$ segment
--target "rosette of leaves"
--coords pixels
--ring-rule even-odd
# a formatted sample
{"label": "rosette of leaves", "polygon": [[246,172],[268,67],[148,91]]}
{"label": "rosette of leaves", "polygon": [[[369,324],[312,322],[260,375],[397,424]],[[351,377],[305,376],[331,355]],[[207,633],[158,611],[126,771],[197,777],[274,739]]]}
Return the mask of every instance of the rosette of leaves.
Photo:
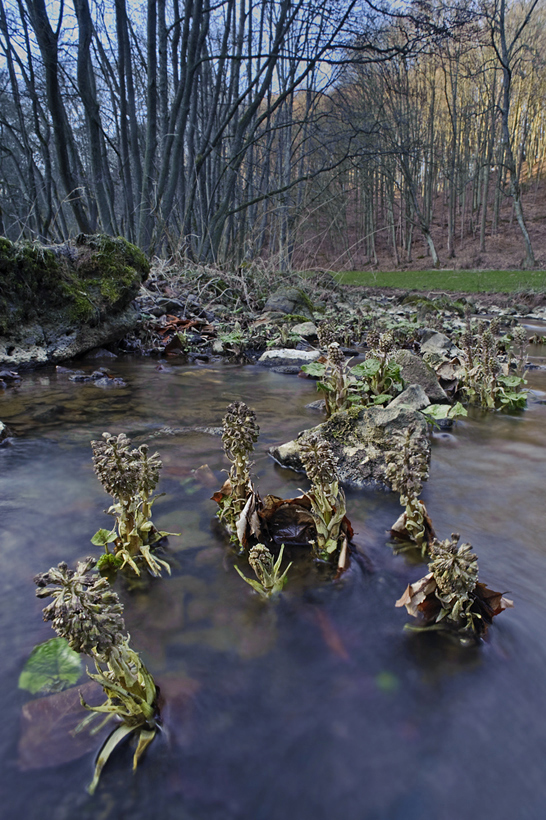
{"label": "rosette of leaves", "polygon": [[[138,576],[142,565],[154,576],[160,575],[163,567],[170,573],[169,564],[152,554],[151,549],[163,537],[175,534],[157,530],[153,524],[151,514],[152,506],[163,494],[154,495],[153,491],[158,483],[161,461],[158,452],[150,456],[146,443],[135,449],[130,449],[130,440],[123,432],[117,436],[104,432],[102,441],[92,441],[94,471],[106,492],[112,496],[114,503],[108,508],[107,513],[115,516],[116,522],[112,532],[101,528],[91,540],[93,544],[104,547],[106,553],[99,560],[99,570],[123,569],[128,565]],[[110,553],[109,544],[113,545],[114,552]]]}
{"label": "rosette of leaves", "polygon": [[369,352],[364,362],[353,367],[351,373],[360,382],[359,389],[362,399],[362,404],[386,404],[398,393],[403,389],[404,384],[401,374],[401,367],[391,360],[396,347],[393,335],[390,331],[381,334],[375,329],[368,332],[367,341]]}
{"label": "rosette of leaves", "polygon": [[247,578],[237,566],[235,568],[239,575],[261,596],[268,599],[280,593],[284,587],[287,579],[287,575],[292,563],[287,566],[283,573],[280,572],[284,549],[284,545],[282,545],[276,561],[274,561],[273,556],[264,544],[257,544],[250,549],[248,556],[248,561],[256,576],[257,580]]}
{"label": "rosette of leaves", "polygon": [[392,438],[392,448],[386,455],[385,475],[393,490],[400,494],[400,503],[406,509],[390,530],[393,537],[408,540],[416,544],[423,556],[427,554],[428,546],[435,537],[432,525],[424,504],[419,498],[424,483],[428,478],[428,467],[430,459],[430,443],[427,438],[420,436],[412,424],[404,433],[395,433]]}
{"label": "rosette of leaves", "polygon": [[300,457],[311,484],[311,489],[304,494],[311,504],[311,513],[315,522],[316,536],[312,545],[316,557],[330,562],[337,553],[339,557],[338,566],[343,569],[346,565],[348,543],[347,530],[344,526],[346,513],[345,495],[339,484],[337,472],[337,460],[329,443],[317,433],[312,433],[299,444]]}
{"label": "rosette of leaves", "polygon": [[324,396],[326,413],[329,418],[334,412],[346,410],[355,405],[386,404],[392,399],[393,395],[403,387],[400,366],[385,359],[370,358],[351,368],[338,344],[334,342],[328,346],[328,355],[325,363],[317,362],[302,366],[302,371],[311,376],[318,377],[317,388]]}
{"label": "rosette of leaves", "polygon": [[455,533],[450,538],[443,541],[434,540],[430,546],[431,561],[428,566],[429,573],[417,582],[409,585],[403,595],[396,603],[397,607],[405,606],[409,614],[415,617],[421,617],[424,622],[424,629],[435,629],[452,631],[463,637],[478,639],[484,635],[494,616],[509,607],[513,606],[513,602],[478,581],[478,561],[469,543],[459,545],[459,535]]}
{"label": "rosette of leaves", "polygon": [[236,401],[229,405],[223,421],[223,429],[222,440],[226,456],[231,462],[231,467],[228,478],[221,489],[211,497],[220,505],[219,517],[226,527],[233,541],[241,541],[237,532],[237,526],[249,498],[257,498],[250,476],[251,463],[249,459],[259,435],[259,427],[256,421],[256,415],[243,401]]}
{"label": "rosette of leaves", "polygon": [[93,713],[80,724],[76,731],[81,731],[93,721],[97,714],[105,715],[96,731],[113,718],[119,722],[98,755],[93,779],[88,790],[93,793],[98,783],[103,767],[118,744],[132,733],[138,738],[133,760],[133,770],[137,767],[143,753],[154,737],[157,730],[157,692],[153,679],[136,652],[130,648],[123,619],[123,608],[119,599],[106,580],[95,571],[96,559],[89,558],[78,563],[75,570],[70,570],[65,562],[35,577],[38,598],[53,598],[43,611],[44,620],[51,622],[59,637],[66,639],[70,648],[92,658],[95,666],[95,674],[88,672],[89,677],[101,685],[107,698],[101,706],[88,706],[80,695],[82,705]]}

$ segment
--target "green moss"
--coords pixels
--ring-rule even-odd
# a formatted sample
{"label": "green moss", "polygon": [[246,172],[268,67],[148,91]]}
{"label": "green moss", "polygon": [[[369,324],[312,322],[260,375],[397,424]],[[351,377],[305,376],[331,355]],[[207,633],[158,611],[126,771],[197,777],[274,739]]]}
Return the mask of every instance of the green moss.
{"label": "green moss", "polygon": [[5,333],[22,322],[47,319],[53,310],[66,310],[70,318],[78,322],[96,321],[113,310],[121,310],[135,297],[150,268],[149,263],[142,251],[122,238],[99,235],[88,236],[80,235],[75,242],[52,248],[46,248],[36,243],[13,243],[0,236],[0,332]]}

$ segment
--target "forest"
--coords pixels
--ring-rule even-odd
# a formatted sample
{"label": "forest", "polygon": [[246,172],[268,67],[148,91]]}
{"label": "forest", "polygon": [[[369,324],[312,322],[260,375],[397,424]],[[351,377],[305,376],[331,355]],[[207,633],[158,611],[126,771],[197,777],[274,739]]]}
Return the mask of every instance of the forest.
{"label": "forest", "polygon": [[79,0],[0,0],[0,233],[13,240],[63,241],[80,233],[122,235],[148,253],[241,268],[263,259],[281,271],[310,268],[356,269],[382,261],[394,269],[420,255],[430,267],[450,264],[468,237],[473,238],[476,266],[492,239],[504,231],[503,212],[516,232],[523,267],[537,267],[526,203],[536,201],[545,159],[546,30],[544,4],[537,0],[417,1],[385,7],[361,0],[149,0],[145,3]]}

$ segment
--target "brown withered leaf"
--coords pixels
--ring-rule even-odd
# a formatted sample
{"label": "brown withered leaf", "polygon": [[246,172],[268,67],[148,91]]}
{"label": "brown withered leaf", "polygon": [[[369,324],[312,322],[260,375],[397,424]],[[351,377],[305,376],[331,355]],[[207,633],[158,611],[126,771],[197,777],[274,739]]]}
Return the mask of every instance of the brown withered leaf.
{"label": "brown withered leaf", "polygon": [[[503,593],[496,592],[488,588],[485,584],[478,582],[474,590],[475,596],[482,605],[482,615],[489,615],[491,619],[507,608],[513,608],[514,604],[512,600],[505,598]],[[484,614],[483,609],[486,610]]]}
{"label": "brown withered leaf", "polygon": [[[98,751],[103,741],[112,730],[114,723],[110,721],[97,735],[91,735],[88,728],[75,735],[71,733],[89,713],[80,703],[80,692],[88,704],[97,705],[103,702],[105,698],[102,688],[95,682],[89,681],[82,685],[70,688],[50,696],[29,701],[22,707],[21,726],[21,735],[18,746],[18,764],[20,769],[25,771],[56,766],[75,760],[92,751]],[[98,716],[97,723],[101,722]]]}
{"label": "brown withered leaf", "polygon": [[259,516],[260,499],[256,492],[251,492],[247,500],[236,525],[237,534],[240,544],[245,548],[249,547],[251,538],[261,540],[261,524]]}
{"label": "brown withered leaf", "polygon": [[222,487],[211,496],[211,500],[216,501],[219,505],[225,497],[229,497],[232,492],[232,486],[231,482],[228,477],[222,486]]}
{"label": "brown withered leaf", "polygon": [[[407,529],[407,515],[404,510],[392,526],[390,532],[391,536],[398,540],[409,541],[413,541]],[[424,521],[425,537],[426,542],[429,546],[436,537],[436,535],[430,517],[423,502],[420,502],[422,509]]]}
{"label": "brown withered leaf", "polygon": [[420,610],[422,612],[422,606],[428,596],[436,590],[436,581],[434,580],[433,573],[430,573],[412,584],[409,584],[402,596],[396,601],[395,606],[400,607],[405,606],[409,614],[417,618]]}
{"label": "brown withered leaf", "polygon": [[266,496],[263,503],[263,508],[257,513],[264,524],[270,538],[278,547],[283,543],[287,546],[308,546],[310,541],[316,537],[316,530],[314,520],[310,510],[311,505],[308,499],[304,496],[291,499],[281,499],[274,496]]}

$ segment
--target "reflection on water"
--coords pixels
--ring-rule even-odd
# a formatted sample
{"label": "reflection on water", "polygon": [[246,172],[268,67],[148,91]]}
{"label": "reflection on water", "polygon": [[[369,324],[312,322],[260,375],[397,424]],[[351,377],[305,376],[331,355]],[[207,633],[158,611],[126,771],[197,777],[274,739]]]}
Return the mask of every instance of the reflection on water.
{"label": "reflection on water", "polygon": [[[412,635],[402,631],[408,616],[392,605],[407,584],[421,576],[424,569],[387,549],[385,533],[399,513],[398,499],[386,493],[348,491],[348,511],[366,559],[356,561],[339,584],[310,586],[295,577],[276,606],[263,605],[235,573],[215,523],[210,471],[219,485],[227,465],[218,436],[188,431],[192,427],[218,427],[227,403],[241,398],[256,410],[262,431],[253,466],[262,491],[291,496],[307,485],[303,477],[277,467],[267,456],[266,448],[319,421],[304,405],[315,398],[314,383],[254,367],[173,366],[160,372],[153,361],[117,362],[114,368],[128,387],[110,390],[71,381],[64,375],[40,370],[0,396],[0,418],[17,434],[11,446],[0,449],[0,506],[2,526],[0,636],[3,703],[0,748],[6,817],[43,818],[175,818],[179,820],[275,820],[279,818],[370,820],[456,820],[484,815],[534,820],[543,816],[546,691],[544,497],[546,482],[546,406],[537,402],[546,385],[543,372],[532,372],[529,386],[537,391],[527,411],[513,416],[472,414],[454,430],[455,441],[434,443],[431,476],[423,497],[441,538],[456,530],[473,544],[480,558],[481,577],[494,588],[509,590],[516,606],[496,619],[485,645],[466,650],[435,635]],[[89,540],[98,527],[110,524],[103,511],[109,501],[92,472],[89,441],[105,431],[126,432],[137,441],[149,440],[164,462],[154,520],[163,529],[183,533],[169,541],[174,564],[172,577],[153,580],[131,592],[121,588],[131,640],[162,687],[164,728],[135,778],[130,775],[130,748],[124,749],[108,765],[95,798],[84,793],[94,765],[92,754],[57,766],[45,735],[37,738],[39,768],[21,771],[17,763],[20,709],[31,696],[16,689],[19,672],[33,645],[52,636],[50,626],[41,622],[41,604],[34,596],[33,575],[64,559],[72,564],[94,550]]]}

